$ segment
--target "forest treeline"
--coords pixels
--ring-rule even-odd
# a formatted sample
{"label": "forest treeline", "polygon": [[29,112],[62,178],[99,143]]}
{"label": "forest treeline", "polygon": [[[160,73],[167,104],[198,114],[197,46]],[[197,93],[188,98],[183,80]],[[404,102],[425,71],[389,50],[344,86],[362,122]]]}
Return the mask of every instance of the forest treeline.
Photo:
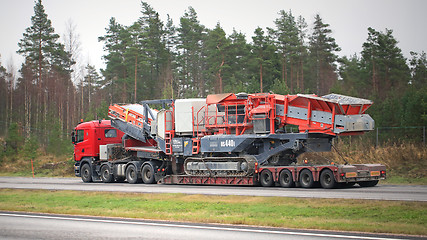
{"label": "forest treeline", "polygon": [[106,23],[105,34],[97,39],[103,44],[105,52],[104,59],[106,67],[99,70],[89,64],[82,64],[79,36],[72,22],[68,23],[66,33],[61,37],[53,28],[41,0],[36,0],[30,26],[26,29],[18,44],[18,52],[26,59],[19,69],[19,74],[14,74],[13,66],[7,68],[0,62],[0,136],[11,135],[19,138],[18,144],[24,144],[24,139],[36,139],[41,146],[60,152],[69,141],[67,134],[81,119],[88,120],[106,118],[108,105],[112,103],[129,103],[148,99],[204,97],[212,93],[235,92],[272,92],[281,94],[312,93],[322,96],[331,92],[344,94],[374,100],[374,105],[368,110],[376,122],[376,126],[427,126],[427,60],[425,52],[418,53],[412,52],[409,59],[404,57],[391,29],[379,30],[368,28],[366,41],[362,44],[362,51],[351,56],[338,57],[340,49],[335,40],[330,26],[318,15],[309,20],[285,10],[279,11],[272,28],[256,28],[250,40],[242,33],[236,30],[227,34],[219,23],[212,29],[205,27],[199,20],[195,9],[190,6],[176,24],[168,17],[166,21],[161,20],[158,12],[145,2],[141,2],[141,16],[132,24],[127,26],[120,23],[113,17]]}

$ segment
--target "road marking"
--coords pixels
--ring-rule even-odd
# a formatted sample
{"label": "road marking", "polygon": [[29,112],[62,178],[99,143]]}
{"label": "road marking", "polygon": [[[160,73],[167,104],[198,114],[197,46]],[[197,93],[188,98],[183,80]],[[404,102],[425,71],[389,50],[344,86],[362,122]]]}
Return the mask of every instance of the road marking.
{"label": "road marking", "polygon": [[73,217],[46,216],[40,215],[28,215],[22,214],[4,213],[0,213],[0,216],[19,217],[47,219],[66,220],[88,222],[112,223],[123,224],[143,225],[150,226],[168,227],[183,228],[187,228],[207,230],[233,231],[240,232],[266,233],[271,234],[293,235],[306,236],[320,237],[337,238],[356,239],[377,240],[396,240],[396,238],[390,238],[372,237],[362,236],[340,235],[334,234],[312,233],[298,232],[286,231],[264,230],[256,229],[234,228],[220,227],[208,226],[186,225],[163,223],[138,222],[134,221],[125,221],[117,220],[81,218]]}

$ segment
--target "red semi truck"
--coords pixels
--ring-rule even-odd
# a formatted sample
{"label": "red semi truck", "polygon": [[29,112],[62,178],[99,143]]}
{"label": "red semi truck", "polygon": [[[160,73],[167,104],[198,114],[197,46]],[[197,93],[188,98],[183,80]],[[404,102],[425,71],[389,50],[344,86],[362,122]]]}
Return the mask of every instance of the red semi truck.
{"label": "red semi truck", "polygon": [[[334,188],[340,186],[358,184],[363,187],[375,186],[379,180],[386,178],[386,167],[380,164],[344,164],[312,165],[305,162],[298,164],[297,157],[306,152],[322,152],[331,150],[333,137],[347,135],[358,135],[374,129],[374,121],[365,111],[372,105],[371,101],[363,99],[335,94],[331,94],[321,97],[303,94],[293,95],[231,93],[210,95],[206,98],[143,101],[139,104],[115,105],[110,106],[109,113],[110,120],[102,120],[80,123],[73,132],[72,139],[74,144],[75,174],[85,182],[98,181],[106,182],[125,181],[132,183],[198,184],[223,185],[252,185],[292,187],[298,185],[305,188],[314,187],[318,182],[324,188]],[[285,126],[296,125],[299,132],[289,132]],[[159,111],[151,108],[152,105],[162,106]]]}

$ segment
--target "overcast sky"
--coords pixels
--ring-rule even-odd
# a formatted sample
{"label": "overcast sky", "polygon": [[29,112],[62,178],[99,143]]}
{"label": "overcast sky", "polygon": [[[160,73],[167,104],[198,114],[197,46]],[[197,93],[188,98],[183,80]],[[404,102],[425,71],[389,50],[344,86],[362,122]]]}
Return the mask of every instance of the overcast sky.
{"label": "overcast sky", "polygon": [[[302,15],[311,28],[315,14],[319,13],[325,23],[329,24],[337,43],[343,50],[338,54],[348,56],[361,51],[362,45],[367,40],[367,28],[370,27],[383,32],[386,28],[394,30],[393,35],[399,42],[398,46],[402,49],[404,56],[408,58],[410,51],[419,52],[423,51],[427,52],[427,0],[291,0],[217,0],[213,1],[199,0],[146,0],[159,14],[164,23],[169,13],[176,27],[179,25],[179,19],[190,5],[197,11],[199,22],[211,30],[219,22],[228,36],[232,33],[233,28],[245,34],[250,42],[254,31],[258,26],[263,28],[275,26],[273,22],[277,17],[280,10],[291,11],[296,16]],[[65,32],[66,23],[70,18],[74,23],[82,45],[83,61],[94,65],[99,69],[105,66],[102,59],[103,52],[102,43],[98,43],[98,37],[103,35],[111,17],[115,17],[120,24],[129,25],[136,21],[140,16],[141,7],[139,0],[42,0],[48,17],[52,22],[55,32],[62,36]],[[2,65],[7,66],[12,59],[18,69],[23,60],[21,56],[17,55],[18,43],[25,29],[31,25],[31,18],[34,14],[34,0],[0,0],[0,50]]]}

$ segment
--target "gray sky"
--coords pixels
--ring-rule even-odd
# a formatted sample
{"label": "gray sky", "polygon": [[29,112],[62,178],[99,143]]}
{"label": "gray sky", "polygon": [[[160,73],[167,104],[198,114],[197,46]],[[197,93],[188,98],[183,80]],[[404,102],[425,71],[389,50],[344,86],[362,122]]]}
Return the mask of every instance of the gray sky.
{"label": "gray sky", "polygon": [[[371,27],[382,32],[386,28],[394,30],[393,35],[399,42],[398,46],[402,49],[404,56],[408,58],[410,51],[419,52],[423,51],[427,52],[427,33],[426,29],[427,17],[427,1],[423,0],[294,0],[267,0],[263,1],[247,0],[217,0],[213,1],[199,0],[146,0],[160,15],[161,19],[165,21],[168,13],[174,21],[175,26],[179,26],[179,19],[190,5],[196,10],[200,23],[211,29],[219,22],[229,36],[232,32],[233,28],[245,34],[249,42],[254,31],[259,26],[263,28],[275,26],[273,22],[278,16],[280,10],[291,10],[294,16],[302,15],[311,27],[315,14],[319,13],[325,23],[329,24],[333,32],[333,36],[342,50],[339,54],[348,56],[361,51],[362,45],[367,40],[367,28]],[[76,26],[76,31],[80,36],[84,65],[88,62],[98,68],[104,68],[102,43],[98,43],[98,37],[103,35],[111,17],[115,17],[120,24],[130,25],[141,16],[140,0],[43,0],[43,4],[56,32],[62,37],[65,32],[66,23],[70,18]],[[12,58],[16,68],[20,68],[23,58],[16,54],[19,42],[25,29],[31,25],[31,18],[34,14],[34,0],[0,0],[0,50],[2,65],[6,67]]]}

